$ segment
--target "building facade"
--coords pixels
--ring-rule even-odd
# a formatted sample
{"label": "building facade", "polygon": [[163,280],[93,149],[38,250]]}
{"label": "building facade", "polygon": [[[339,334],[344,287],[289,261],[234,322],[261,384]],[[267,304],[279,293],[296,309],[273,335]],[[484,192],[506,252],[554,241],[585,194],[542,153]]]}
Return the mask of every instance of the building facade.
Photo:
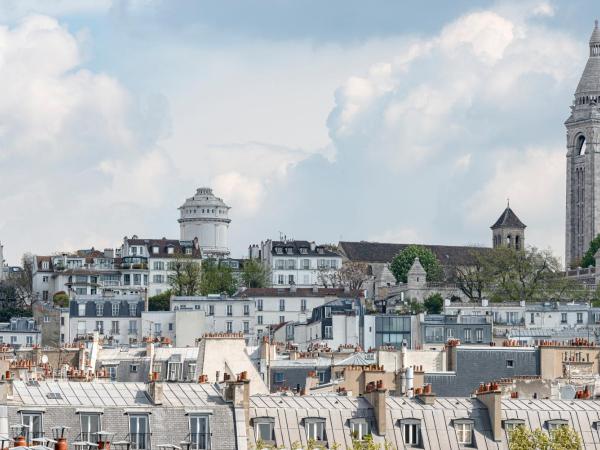
{"label": "building facade", "polygon": [[230,222],[229,215],[230,207],[220,198],[215,196],[211,188],[203,187],[198,189],[194,195],[186,200],[180,208],[180,217],[178,221],[180,225],[180,240],[185,241],[197,240],[203,256],[221,258],[229,254],[228,237],[228,231]]}
{"label": "building facade", "polygon": [[589,42],[589,57],[576,90],[570,116],[565,123],[567,131],[566,198],[566,240],[565,260],[567,267],[577,267],[593,238],[600,233],[600,207],[598,206],[600,197],[600,159],[598,155],[600,150],[600,31],[596,23]]}

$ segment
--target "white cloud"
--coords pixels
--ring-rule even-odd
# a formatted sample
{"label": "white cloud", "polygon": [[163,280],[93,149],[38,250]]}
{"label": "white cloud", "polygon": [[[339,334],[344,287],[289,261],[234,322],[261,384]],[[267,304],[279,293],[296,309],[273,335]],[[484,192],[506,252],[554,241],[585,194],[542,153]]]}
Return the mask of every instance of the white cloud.
{"label": "white cloud", "polygon": [[396,229],[390,229],[369,236],[368,240],[372,242],[404,243],[421,243],[426,242],[426,239],[422,232],[412,228],[398,228]]}

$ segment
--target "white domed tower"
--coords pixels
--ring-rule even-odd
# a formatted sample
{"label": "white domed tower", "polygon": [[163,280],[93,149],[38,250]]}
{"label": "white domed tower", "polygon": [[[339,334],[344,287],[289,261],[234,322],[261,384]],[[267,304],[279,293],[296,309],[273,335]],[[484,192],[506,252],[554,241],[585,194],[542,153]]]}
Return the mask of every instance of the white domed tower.
{"label": "white domed tower", "polygon": [[179,209],[181,213],[178,221],[180,225],[180,239],[183,241],[190,241],[197,237],[199,246],[202,252],[203,256],[223,257],[229,254],[228,241],[228,228],[231,221],[228,217],[230,207],[225,204],[222,199],[214,195],[211,188],[203,187],[198,189],[193,197],[187,199]]}

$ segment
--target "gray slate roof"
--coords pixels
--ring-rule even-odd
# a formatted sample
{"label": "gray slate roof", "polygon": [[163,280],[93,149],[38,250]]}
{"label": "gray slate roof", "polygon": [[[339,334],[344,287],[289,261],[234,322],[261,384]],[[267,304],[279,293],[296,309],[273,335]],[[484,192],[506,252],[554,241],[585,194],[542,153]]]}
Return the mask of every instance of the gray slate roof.
{"label": "gray slate roof", "polygon": [[[413,244],[405,244],[370,242],[362,241],[358,242],[340,241],[339,247],[346,257],[352,261],[358,261],[368,263],[390,263],[396,255],[407,247]],[[473,255],[478,253],[490,251],[489,247],[465,246],[431,245],[426,245],[416,244],[432,251],[436,256],[442,265],[446,266],[459,265],[473,265]]]}
{"label": "gray slate roof", "polygon": [[497,220],[491,227],[491,229],[504,228],[519,228],[523,229],[527,226],[523,224],[510,207],[507,207],[500,216]]}

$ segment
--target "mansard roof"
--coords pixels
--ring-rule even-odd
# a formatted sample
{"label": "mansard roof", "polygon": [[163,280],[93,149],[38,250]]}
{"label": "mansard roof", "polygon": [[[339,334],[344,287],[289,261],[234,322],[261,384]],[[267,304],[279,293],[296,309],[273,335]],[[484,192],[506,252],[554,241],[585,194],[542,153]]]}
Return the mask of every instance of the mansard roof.
{"label": "mansard roof", "polygon": [[523,229],[527,227],[520,220],[509,206],[507,207],[495,223],[491,227],[491,229],[504,228],[519,228]]}

